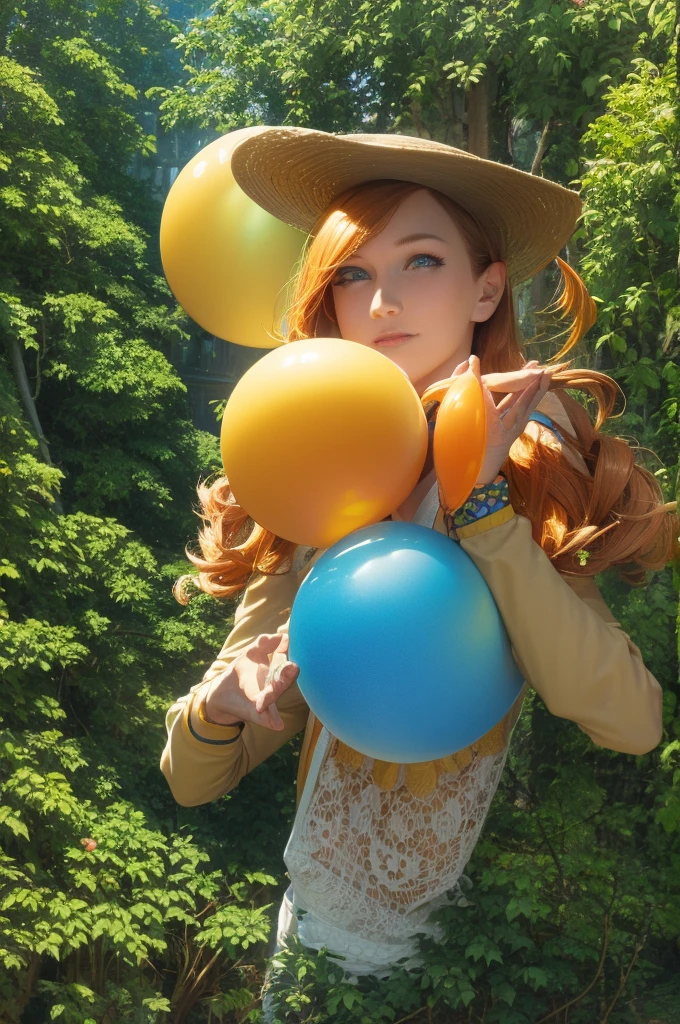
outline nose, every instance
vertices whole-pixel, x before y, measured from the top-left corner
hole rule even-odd
[[[388,293],[384,287],[381,287],[376,289],[373,299],[371,303],[370,312],[371,317],[377,319],[387,316],[391,316],[399,314],[402,310],[402,304],[396,295]]]

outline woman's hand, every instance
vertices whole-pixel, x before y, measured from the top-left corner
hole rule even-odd
[[[451,376],[456,377],[470,369],[480,383],[484,396],[487,422],[486,445],[483,463],[475,486],[483,486],[492,482],[508,457],[511,446],[525,429],[531,414],[549,390],[552,374],[562,366],[558,365],[547,369],[539,367],[537,360],[530,361],[520,370],[505,373],[481,374],[480,362],[477,356],[472,355],[469,359],[458,365]],[[492,396],[494,392],[507,393],[497,406]]]
[[[261,634],[245,651],[241,653],[224,673],[212,681],[204,701],[207,718],[218,724],[228,725],[249,722],[276,730],[284,729],[284,725],[275,702],[299,676],[299,668],[295,663],[288,661],[270,663],[270,656],[288,653],[288,634]]]

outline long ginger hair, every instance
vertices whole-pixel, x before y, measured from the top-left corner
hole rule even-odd
[[[613,411],[620,388],[609,376],[596,371],[561,368],[552,375],[551,390],[557,392],[576,434],[565,433],[564,445],[581,457],[590,475],[581,472],[565,454],[524,434],[515,443],[503,468],[515,511],[531,520],[533,536],[560,572],[587,577],[615,566],[630,583],[643,583],[646,570],[661,568],[671,557],[676,522],[652,473],[635,464],[633,451],[626,442],[599,430]],[[423,186],[400,181],[374,181],[348,190],[331,204],[312,230],[287,319],[287,341],[337,333],[331,283],[340,265],[370,238],[382,231],[400,203]],[[226,478],[219,477],[209,486],[203,482],[198,488],[202,526],[199,536],[201,555],[187,553],[199,576],[184,576],[175,586],[176,599],[185,604],[198,589],[220,598],[237,594],[256,573],[273,574],[290,568],[295,545],[259,527],[235,501]],[[475,327],[472,352],[480,357],[482,374],[520,369],[525,360],[516,325],[510,281],[492,317]],[[558,362],[595,323],[595,306],[582,280],[568,264],[558,259],[563,285],[554,310],[569,324],[561,350],[547,362]],[[502,242],[490,226],[484,227],[448,197],[428,189],[460,229],[476,276],[504,256]],[[595,400],[597,411],[594,425],[585,408],[565,391],[579,389]]]

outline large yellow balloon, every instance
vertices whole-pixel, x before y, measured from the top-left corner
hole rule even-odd
[[[417,483],[427,453],[428,429],[420,399],[403,371],[383,355],[351,341],[325,338],[292,342],[264,356],[240,379],[227,403],[222,424],[222,458],[236,500],[259,525],[290,541],[324,549],[354,530],[382,520],[404,501]]]
[[[249,347],[271,348],[278,344],[275,334],[284,316],[288,300],[288,285],[305,240],[303,233],[273,217],[258,206],[238,187],[232,175],[230,161],[233,150],[242,139],[265,130],[257,127],[231,132],[202,149],[181,171],[167,196],[161,221],[160,243],[163,266],[170,288],[186,312],[207,331],[221,338]]]

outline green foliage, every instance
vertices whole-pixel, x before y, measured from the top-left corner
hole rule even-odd
[[[216,446],[187,423],[183,385],[166,360],[172,338],[184,337],[183,320],[171,306],[168,289],[149,259],[148,238],[123,205],[110,194],[98,194],[73,158],[83,156],[81,141],[73,138],[71,120],[58,136],[52,128],[64,121],[33,72],[4,57],[0,72],[11,87],[6,105],[0,173],[0,326],[8,341],[19,344],[39,405],[44,434],[54,438],[53,456],[67,471],[64,496],[89,512],[123,517],[143,534],[160,515],[170,544],[175,548],[189,533],[189,517],[178,514],[172,500],[191,482],[196,465],[217,466]],[[120,91],[118,78],[103,77],[107,88],[115,97]],[[103,183],[111,184],[111,171],[102,169]],[[93,154],[86,157],[99,177]],[[120,124],[111,134],[120,137]]]
[[[492,142],[499,157],[509,161],[507,120],[519,131],[560,127],[552,136],[551,176],[564,181],[566,164],[575,158],[582,128],[602,109],[603,90],[626,75],[631,55],[648,40],[650,0],[589,0],[586,5],[548,0],[512,0],[508,3],[428,0],[413,5],[399,0],[323,0],[319,3],[308,0],[218,0],[208,16],[196,20],[177,40],[184,53],[188,82],[160,92],[166,126],[190,123],[222,132],[247,124],[288,123],[335,131],[402,131],[458,144],[464,140],[470,121],[469,93],[482,83],[491,102]]]
[[[258,890],[275,880],[260,872],[247,873],[245,879],[233,880],[222,870],[207,870],[208,854],[198,848],[190,835],[166,835],[149,827],[144,816],[127,801],[113,801],[100,810],[88,801],[78,801],[64,777],[54,771],[43,776],[26,766],[25,757],[5,787],[8,797],[29,805],[27,819],[36,818],[36,831],[45,831],[39,817],[51,816],[51,849],[35,845],[32,825],[9,823],[15,857],[4,857],[0,873],[6,894],[0,905],[2,926],[0,956],[8,973],[28,966],[34,958],[49,956],[60,962],[75,963],[80,981],[42,981],[39,986],[44,1007],[53,1019],[63,1014],[75,1021],[87,1002],[91,1004],[88,1014],[98,1020],[114,1012],[124,1012],[126,1021],[156,1021],[156,1011],[181,1011],[201,969],[212,970],[219,980],[244,982],[246,976],[236,968],[225,970],[254,943],[264,942],[270,929],[266,905],[253,903]],[[168,996],[162,994],[168,962],[181,963]],[[85,849],[78,840],[84,835],[98,843],[93,851]],[[47,859],[61,864],[58,874],[44,870]],[[112,977],[111,960],[118,963],[117,978]]]
[[[156,764],[162,744],[162,711],[183,686],[187,669],[195,678],[223,637],[227,624],[201,597],[181,615],[168,592],[179,565],[164,565],[120,523],[79,512],[56,516],[51,503],[62,473],[35,458],[36,443],[21,421],[12,389],[1,394],[0,533],[12,557],[2,559],[0,655],[3,683],[0,699],[0,954],[3,967],[0,996],[8,1020],[18,1020],[30,995],[50,1014],[76,1020],[87,1002],[93,1020],[118,1011],[131,1021],[151,1021],[166,1002],[175,1009],[190,1006],[206,989],[195,985],[197,973],[206,968],[206,982],[215,987],[232,974],[248,992],[247,977],[234,966],[250,946],[266,940],[270,921],[260,891],[276,881],[269,874],[242,870],[222,854],[220,868],[208,868],[209,854],[175,825],[162,830],[147,823],[149,815],[171,822],[176,815]],[[35,968],[48,958],[65,965],[63,973],[49,972],[36,988]],[[80,841],[91,838],[98,844],[93,852],[81,848]]]
[[[637,439],[643,460],[658,479],[669,499],[678,499],[680,483],[680,376],[677,363],[680,352],[680,292],[678,286],[678,215],[680,192],[680,130],[677,114],[677,66],[674,58],[659,66],[640,58],[625,83],[607,93],[607,111],[590,126],[583,139],[587,158],[582,190],[587,204],[584,231],[586,247],[582,263],[584,277],[600,305],[593,363],[618,378],[627,397],[626,410],[610,427],[621,435]],[[665,700],[667,734],[659,762],[664,783],[657,797],[656,819],[671,836],[676,836],[680,825],[680,724],[677,711],[678,691],[670,624],[678,610],[669,578],[627,598],[611,589],[605,594],[619,606],[622,625],[634,634],[657,676],[668,684]],[[657,36],[672,29],[668,9],[656,4],[651,18]]]
[[[193,839],[158,770],[165,708],[199,676],[228,631],[229,611],[201,597],[183,611],[171,598],[171,584],[185,568],[181,547],[196,531],[189,507],[195,481],[219,467],[216,439],[192,428],[183,385],[167,358],[172,339],[186,337],[186,320],[171,300],[148,229],[157,237],[160,203],[127,173],[131,157],[151,153],[153,144],[140,127],[141,91],[168,72],[167,55],[173,28],[153,4],[135,0],[97,5],[49,1],[13,12],[0,58],[0,337],[0,671],[0,1001],[2,1021],[42,1024],[43,1020],[154,1022],[170,1013],[179,1021],[201,1000],[215,999],[214,1016],[252,1004],[254,971],[245,958],[268,938],[272,875],[235,860],[226,850],[219,824],[209,832],[200,811],[190,813],[202,840]],[[51,462],[28,425],[38,420],[49,445]]]
[[[677,256],[678,246],[677,209],[680,181],[677,170],[680,141],[676,106],[677,70],[674,58],[659,66],[639,58],[626,82],[609,93],[607,112],[592,124],[584,137],[587,159],[582,189],[587,203],[584,231],[588,246],[581,263],[584,276],[599,303],[598,337],[595,343],[595,361],[621,380],[629,399],[628,406],[616,428],[632,433],[657,454],[663,464],[650,464],[670,498],[677,494],[678,410],[678,385],[677,358],[679,350]],[[657,34],[670,25],[667,9],[655,4],[653,23]]]
[[[623,386],[630,408],[623,420],[626,429],[654,448],[666,466],[676,461],[678,448],[678,380],[677,357],[680,347],[677,266],[677,204],[680,193],[679,153],[680,133],[676,111],[677,74],[674,61],[661,68],[639,58],[626,82],[608,94],[608,111],[591,125],[583,139],[588,158],[582,186],[587,205],[585,228],[588,246],[582,262],[584,276],[599,304],[597,350],[605,346],[606,365]],[[675,482],[662,469],[661,478],[672,487]]]

